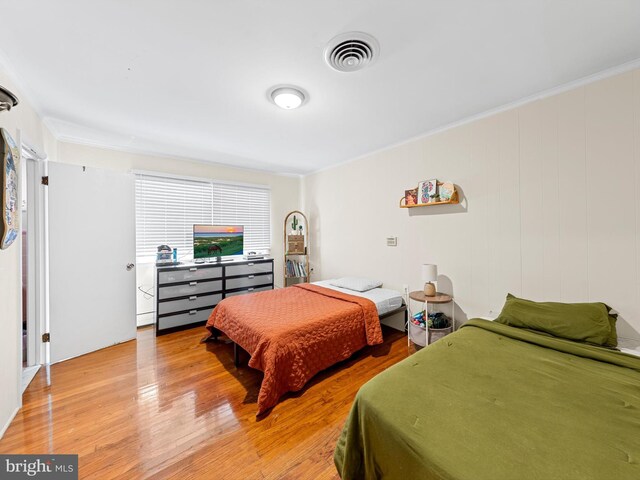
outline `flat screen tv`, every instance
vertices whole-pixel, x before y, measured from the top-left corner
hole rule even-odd
[[[244,226],[232,225],[193,225],[193,243],[194,259],[238,255],[243,255],[244,239]]]

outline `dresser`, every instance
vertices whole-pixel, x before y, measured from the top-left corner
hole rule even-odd
[[[241,260],[229,262],[196,264],[182,264],[175,266],[158,266],[156,274],[156,336],[186,328],[204,325],[213,309],[223,298],[266,290],[274,289],[273,259],[264,259],[251,261]]]

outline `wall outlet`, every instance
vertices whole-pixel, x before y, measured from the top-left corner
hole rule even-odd
[[[397,246],[397,237],[388,237],[387,236],[386,241],[387,246]]]

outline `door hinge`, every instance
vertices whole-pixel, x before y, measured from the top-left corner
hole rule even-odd
[[[48,186],[49,184],[49,176],[42,176],[41,183],[43,185]]]
[[[50,333],[44,333],[42,336],[42,341],[43,343],[47,343],[50,342]]]

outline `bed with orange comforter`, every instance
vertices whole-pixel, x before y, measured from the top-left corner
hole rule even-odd
[[[300,284],[286,288],[227,298],[220,302],[212,312],[207,323],[207,328],[213,333],[216,328],[251,355],[248,366],[265,372],[258,398],[258,415],[274,406],[282,395],[289,391],[298,391],[317,373],[348,357],[365,346],[382,343],[382,334],[376,307],[370,300],[310,284]]]

